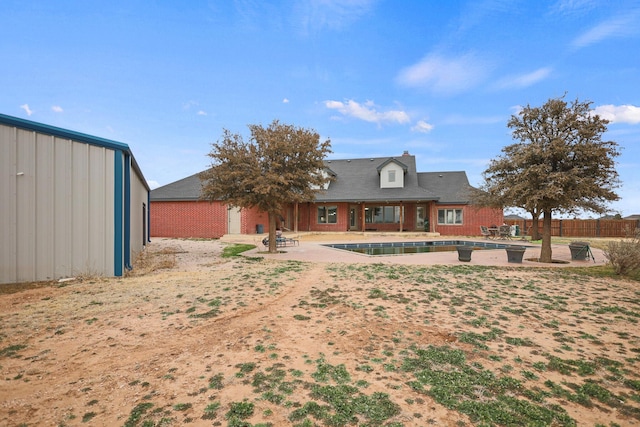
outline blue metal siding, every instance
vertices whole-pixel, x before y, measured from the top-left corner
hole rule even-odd
[[[131,159],[129,155],[125,153],[124,158],[124,266],[128,269],[132,269],[131,262],[131,184],[130,167]]]
[[[114,235],[114,276],[123,276],[123,267],[124,263],[123,258],[123,227],[124,223],[123,212],[123,202],[124,198],[123,193],[123,177],[124,179],[123,167],[124,153],[120,150],[115,150],[114,153]]]

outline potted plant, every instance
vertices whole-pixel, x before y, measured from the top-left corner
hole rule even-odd
[[[473,246],[460,245],[456,246],[456,247],[458,254],[458,260],[464,262],[470,262],[471,260],[471,254],[473,250]]]
[[[522,263],[524,252],[525,254],[526,248],[527,247],[521,246],[512,246],[510,247],[506,247],[505,249],[507,253],[509,263]]]
[[[589,243],[580,241],[573,241],[569,246],[572,260],[586,260],[589,253]]]

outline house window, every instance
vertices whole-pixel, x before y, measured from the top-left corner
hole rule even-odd
[[[394,183],[396,180],[396,171],[394,170],[389,170],[388,173],[388,182],[390,183]]]
[[[438,209],[438,224],[448,225],[457,224],[463,224],[463,209]]]
[[[318,224],[333,224],[337,223],[337,206],[319,206],[317,212],[317,218]]]
[[[401,210],[400,206],[371,206],[365,208],[365,223],[399,223],[401,219]]]

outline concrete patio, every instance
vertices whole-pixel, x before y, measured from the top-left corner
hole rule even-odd
[[[572,260],[568,244],[552,245],[552,252],[555,263],[540,263],[529,259],[538,259],[540,252],[540,242],[533,243],[515,238],[511,240],[498,240],[494,242],[524,246],[527,247],[522,263],[509,263],[505,249],[474,250],[470,262],[459,262],[457,252],[435,252],[401,255],[381,255],[371,256],[325,246],[326,244],[343,243],[403,242],[433,240],[457,240],[482,242],[493,241],[476,237],[456,236],[439,236],[427,233],[382,233],[368,232],[364,234],[360,232],[330,233],[297,233],[287,232],[283,236],[299,240],[299,245],[279,248],[279,254],[268,254],[262,241],[268,234],[242,235],[225,235],[220,241],[235,243],[247,243],[256,245],[256,248],[242,254],[248,256],[256,256],[271,259],[323,262],[404,264],[409,265],[474,265],[524,267],[586,267],[606,264],[607,260],[601,250],[590,247],[596,262],[589,257],[585,260]]]

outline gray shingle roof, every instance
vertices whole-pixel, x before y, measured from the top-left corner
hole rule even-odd
[[[406,173],[404,177],[404,188],[380,188],[380,182],[379,167],[388,164],[391,159],[389,157],[379,158],[336,160],[327,160],[326,164],[335,174],[335,180],[331,182],[327,191],[319,193],[316,197],[317,202],[362,201],[402,201],[435,200],[438,196],[424,188],[419,187],[414,156],[400,156],[395,158],[401,166],[406,166]]]
[[[470,198],[470,191],[472,187],[470,186],[465,171],[454,171],[452,172],[424,172],[418,173],[418,182],[421,187],[439,196],[438,203],[468,203]]]
[[[363,202],[432,201],[437,201],[441,203],[467,203],[469,199],[468,195],[469,183],[465,172],[416,172],[415,156],[405,155],[397,157],[335,160],[325,161],[326,166],[335,176],[335,180],[331,182],[328,190],[318,193],[316,198],[316,202]],[[180,201],[199,200],[202,186],[198,173],[158,188],[151,191],[150,197],[152,201]],[[397,161],[400,165],[405,166],[404,188],[380,188],[379,168],[393,160]]]
[[[155,189],[150,192],[150,201],[182,201],[197,200],[200,198],[202,185],[199,175],[199,173],[193,175]]]

